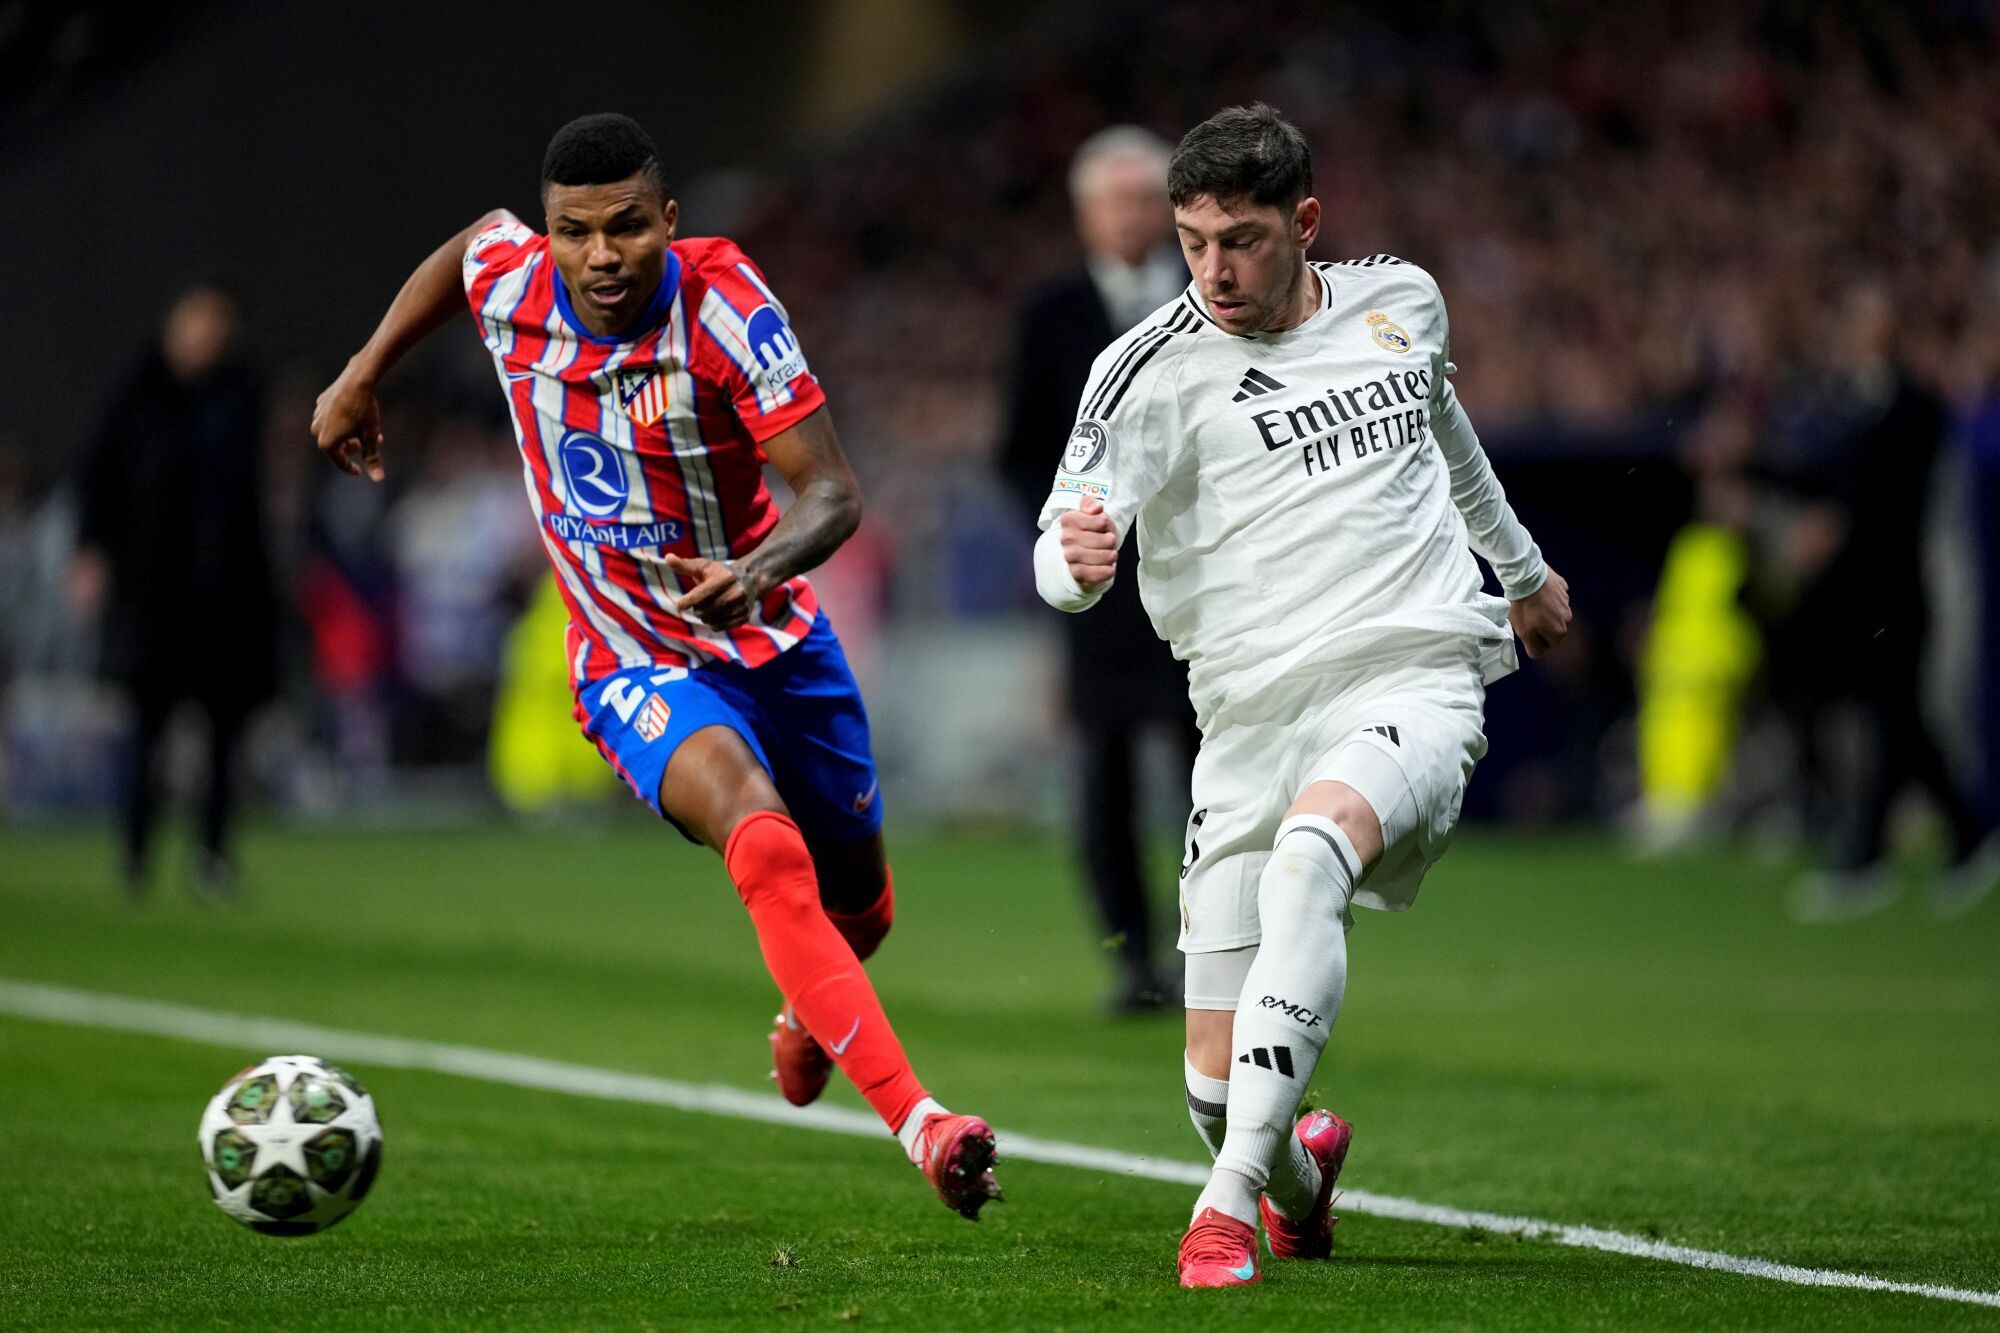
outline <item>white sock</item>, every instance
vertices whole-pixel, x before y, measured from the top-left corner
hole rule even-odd
[[[925,1096],[912,1108],[895,1134],[912,1163],[921,1165],[918,1136],[924,1122],[930,1115],[947,1113],[945,1108],[933,1098]]]
[[[1316,1200],[1321,1183],[1320,1167],[1294,1133],[1288,1133],[1286,1139],[1288,1151],[1272,1168],[1263,1191],[1280,1214],[1289,1219],[1297,1220],[1307,1216]]]
[[[1212,1159],[1220,1152],[1224,1139],[1229,1084],[1227,1080],[1210,1078],[1196,1070],[1184,1052],[1184,1080],[1190,1117],[1198,1134]]]
[[[1272,1192],[1295,1207],[1304,1184],[1284,1147],[1293,1140],[1293,1122],[1341,1003],[1347,968],[1344,918],[1361,864],[1350,840],[1331,819],[1300,814],[1282,822],[1257,890],[1262,945],[1247,974],[1234,1023],[1232,1085],[1227,1107],[1227,1132],[1212,1175],[1194,1211],[1212,1206],[1254,1226],[1256,1195],[1270,1187],[1273,1166],[1284,1166]]]
[[[1206,1209],[1213,1208],[1255,1228],[1258,1223],[1257,1198],[1262,1189],[1260,1184],[1241,1174],[1218,1163],[1192,1209],[1191,1219],[1199,1218]]]

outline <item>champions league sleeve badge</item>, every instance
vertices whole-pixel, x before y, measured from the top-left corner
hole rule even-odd
[[[1108,450],[1109,436],[1105,426],[1096,420],[1084,419],[1077,422],[1068,440],[1060,467],[1065,472],[1075,474],[1086,473],[1096,468],[1103,460]]]
[[[1110,442],[1109,432],[1103,423],[1093,419],[1084,419],[1077,422],[1066,444],[1053,489],[1056,494],[1071,494],[1108,504],[1111,489],[1107,480],[1091,480],[1082,475],[1097,469],[1106,457]]]
[[[1392,352],[1403,353],[1409,351],[1412,343],[1404,330],[1381,311],[1372,311],[1364,317],[1375,343]]]

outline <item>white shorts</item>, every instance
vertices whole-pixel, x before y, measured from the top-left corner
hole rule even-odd
[[[1397,656],[1376,658],[1305,680],[1295,694],[1249,723],[1232,723],[1220,713],[1203,739],[1192,779],[1193,802],[1180,873],[1180,950],[1193,954],[1239,949],[1260,943],[1257,886],[1283,814],[1306,787],[1317,781],[1341,781],[1362,794],[1382,822],[1385,852],[1364,874],[1351,901],[1359,906],[1398,912],[1411,906],[1428,866],[1443,856],[1458,822],[1465,786],[1486,748],[1480,644],[1453,640]]]

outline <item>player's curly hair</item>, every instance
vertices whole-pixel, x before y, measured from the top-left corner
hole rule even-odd
[[[1311,155],[1303,134],[1276,110],[1262,101],[1222,110],[1187,132],[1172,155],[1167,169],[1170,200],[1179,208],[1204,195],[1221,203],[1247,199],[1258,205],[1288,208],[1312,193]]]
[[[657,147],[643,128],[630,117],[616,113],[597,113],[576,118],[559,129],[550,142],[544,156],[541,179],[544,191],[553,184],[570,186],[612,184],[643,173],[665,197],[667,189]]]

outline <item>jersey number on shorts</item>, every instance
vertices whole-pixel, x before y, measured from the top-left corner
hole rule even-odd
[[[603,699],[610,704],[622,722],[629,724],[646,696],[647,690],[633,680],[614,680],[603,692]],[[685,678],[688,674],[687,668],[671,667],[654,673],[649,678],[649,684],[658,685]]]
[[[1187,849],[1179,874],[1181,881],[1186,879],[1201,854],[1196,836],[1208,812],[1206,807],[1193,812],[1190,818],[1187,840]]]

